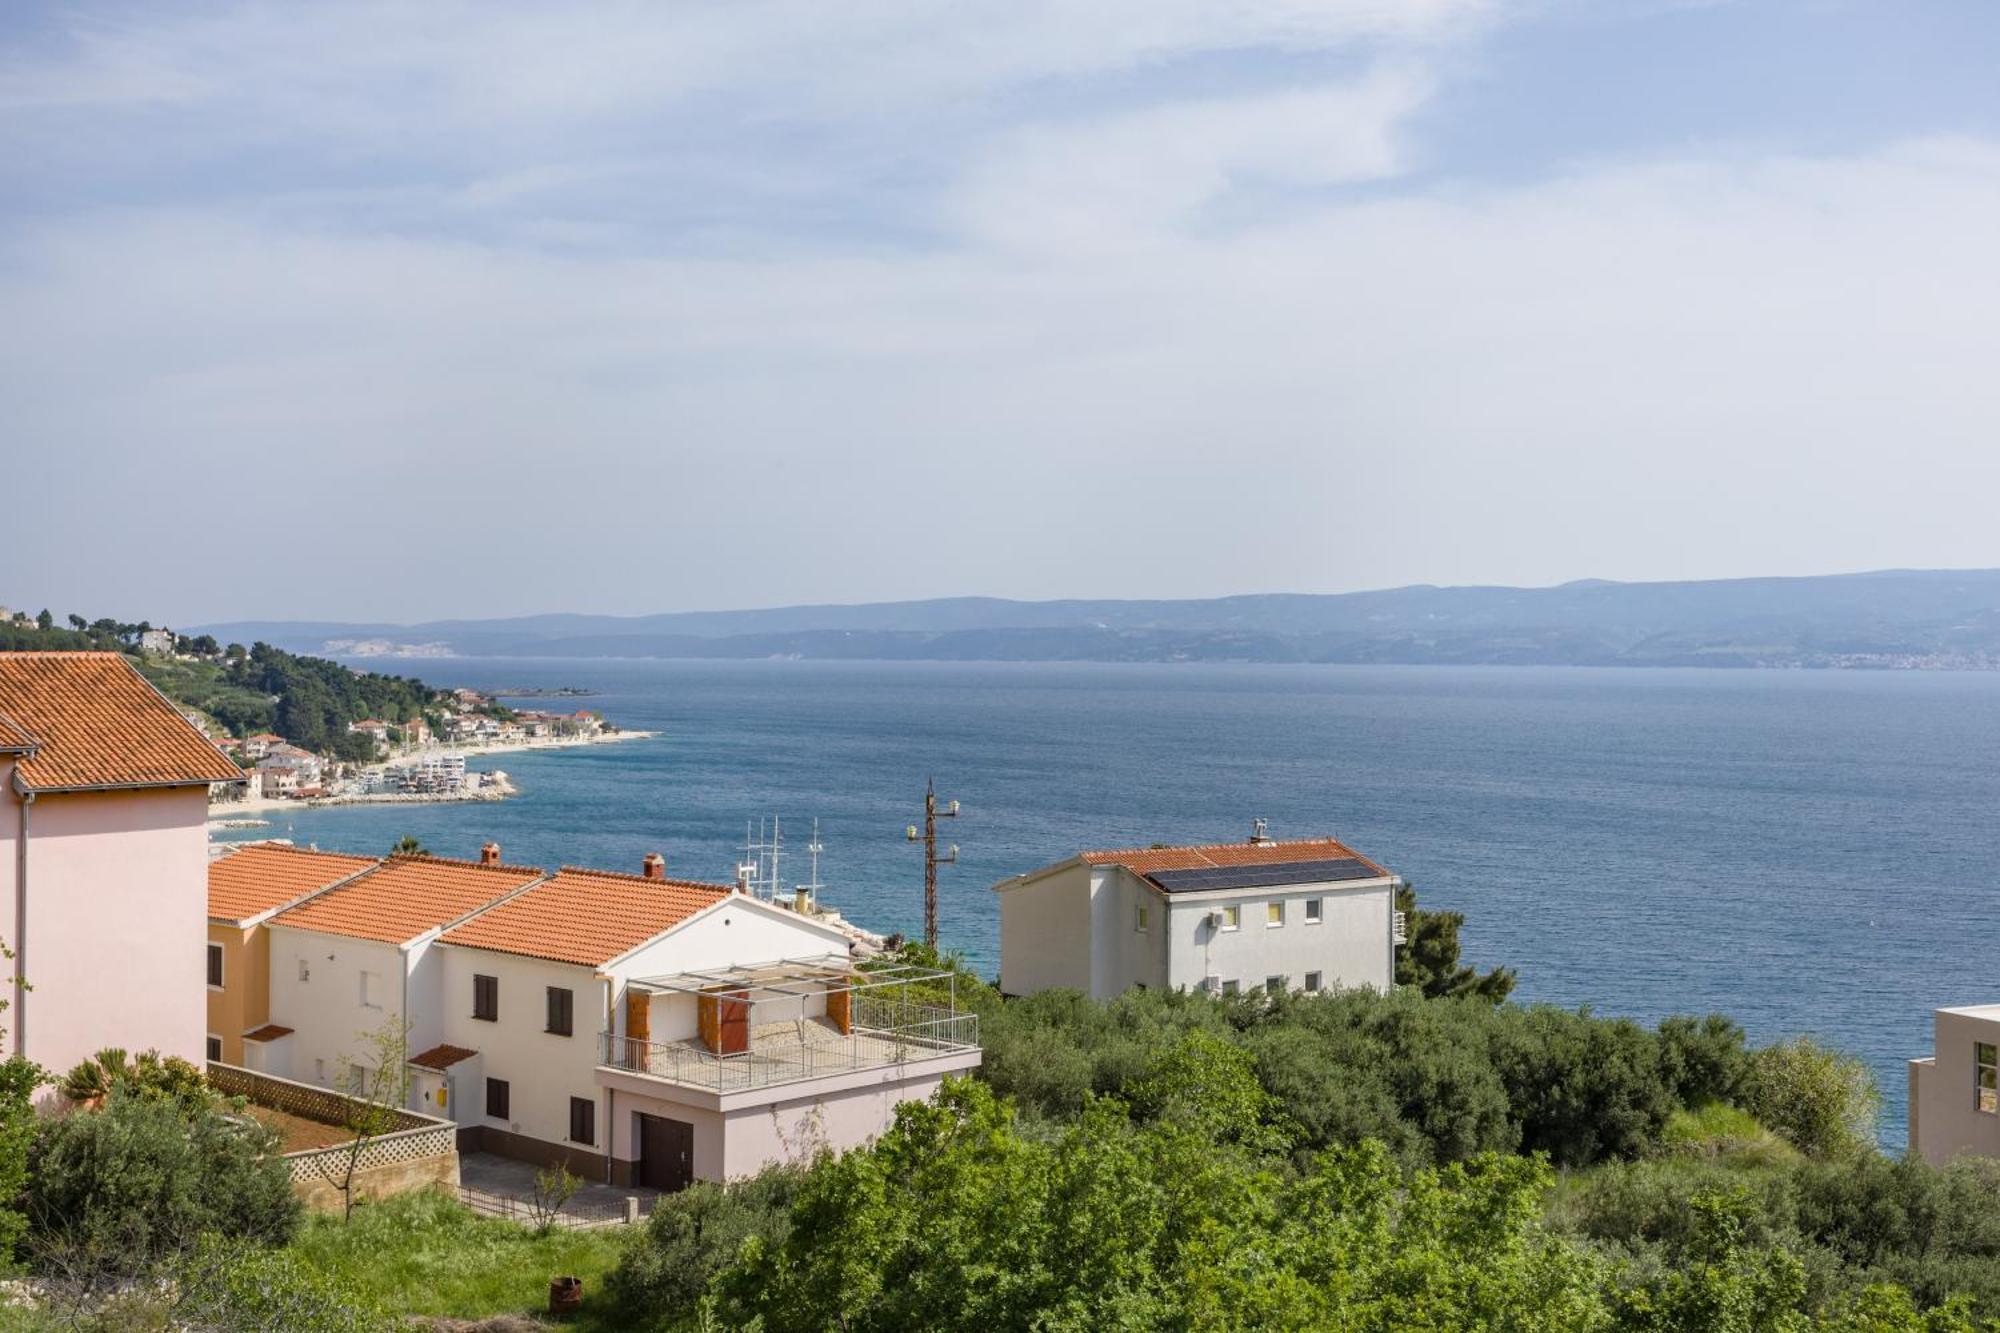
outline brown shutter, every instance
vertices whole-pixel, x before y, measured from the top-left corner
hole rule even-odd
[[[844,989],[827,993],[826,1012],[829,1020],[842,1035],[850,1035],[852,1030],[851,1011],[851,991]]]
[[[626,1002],[626,1034],[629,1039],[637,1041],[650,1041],[650,996],[645,992],[628,987]]]

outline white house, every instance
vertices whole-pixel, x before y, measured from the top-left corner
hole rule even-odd
[[[1400,878],[1331,837],[1281,842],[1262,837],[1261,831],[1245,843],[1087,852],[994,885],[1001,907],[1001,989],[1012,996],[1069,987],[1106,999],[1134,986],[1233,993],[1259,986],[1274,991],[1391,986],[1401,925],[1393,902]]]
[[[899,1102],[931,1096],[945,1077],[980,1064],[976,1016],[955,1012],[948,973],[852,960],[849,936],[835,926],[724,886],[669,880],[658,857],[639,876],[566,868],[554,874],[502,864],[490,843],[479,864],[397,856],[269,920],[270,1023],[243,1038],[249,1067],[334,1087],[370,1055],[367,1036],[397,1022],[407,1024],[412,1108],[456,1119],[462,1146],[541,1163],[563,1161],[588,1178],[668,1189],[751,1174],[770,1162],[863,1143],[886,1129]]]
[[[418,1053],[421,1110],[443,1105],[466,1129],[461,1142],[535,1162],[562,1160],[590,1178],[669,1189],[752,1174],[771,1162],[858,1145],[885,1130],[899,1102],[931,1096],[945,1076],[978,1066],[976,1019],[945,1005],[912,1003],[912,985],[942,981],[936,972],[856,965],[847,936],[833,927],[723,886],[666,880],[663,863],[649,858],[646,874],[634,876],[567,868],[443,934],[445,1049]]]
[[[285,1031],[268,1041],[245,1040],[246,1066],[291,1079],[335,1087],[368,1052],[366,1037],[398,1021],[408,1025],[409,1050],[422,1051],[444,1040],[443,965],[433,945],[445,930],[486,907],[547,878],[543,869],[500,864],[498,847],[489,843],[479,864],[428,857],[389,857],[381,866],[269,919],[269,1019]]]

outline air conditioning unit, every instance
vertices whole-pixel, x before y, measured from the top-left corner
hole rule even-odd
[[[1208,923],[1211,929],[1221,930],[1225,923],[1225,915],[1220,909],[1208,913]]]

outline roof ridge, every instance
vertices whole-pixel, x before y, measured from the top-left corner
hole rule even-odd
[[[725,893],[734,892],[734,886],[710,882],[664,877],[657,878],[641,874],[570,865],[558,866],[556,874],[574,874],[625,881],[641,884],[665,884],[679,887],[707,889]]]
[[[404,864],[430,864],[478,870],[545,876],[549,873],[539,867],[516,863],[495,862],[491,863],[436,856],[427,853],[422,855],[398,853],[393,853],[382,860],[383,867]]]
[[[1089,849],[1082,854],[1097,856],[1117,856],[1164,852],[1205,852],[1213,850],[1255,847],[1275,847],[1324,842],[1344,846],[1348,846],[1334,835],[1328,834],[1301,838],[1250,840],[1196,844],[1163,844],[1141,847],[1106,849]]]

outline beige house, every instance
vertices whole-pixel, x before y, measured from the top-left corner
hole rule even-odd
[[[273,1032],[269,1012],[270,973],[267,922],[277,914],[380,865],[378,859],[305,850],[278,843],[256,843],[232,850],[208,865],[209,913],[205,978],[207,990],[207,1060],[243,1065],[246,1037],[254,1043],[267,1043],[290,1031]]]
[[[1262,835],[1243,843],[1090,851],[997,884],[1001,921],[1001,990],[1010,996],[1068,987],[1105,999],[1136,986],[1227,995],[1254,990],[1307,992],[1360,987],[1389,990],[1402,927],[1393,903],[1399,877],[1331,837],[1278,842]]]
[[[1908,1149],[1936,1165],[1965,1154],[2000,1158],[2000,1004],[1934,1010],[1934,1055],[1909,1062]]]

